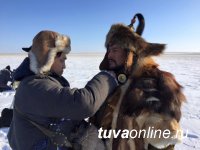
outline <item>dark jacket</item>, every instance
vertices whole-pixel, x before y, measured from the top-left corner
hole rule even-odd
[[[11,71],[10,71],[7,69],[2,69],[4,70],[0,70],[0,87],[4,87],[2,86],[6,87],[8,82],[8,81],[12,81],[11,75]]]
[[[107,96],[111,94],[117,85],[116,81],[111,75],[106,72],[100,72],[89,81],[84,88],[80,89],[72,89],[68,86],[68,82],[63,78],[50,73],[45,75],[35,75],[28,69],[25,76],[22,74],[23,77],[19,86],[16,92],[15,99],[14,108],[18,109],[29,118],[34,121],[43,126],[52,130],[59,130],[54,128],[54,124],[58,124],[62,126],[61,129],[64,134],[68,136],[72,129],[83,119],[91,116],[98,110],[101,105],[105,100]],[[23,150],[42,149],[55,150],[56,148],[45,135],[29,122],[25,119],[14,109],[13,120],[8,134],[8,138],[10,146],[15,150]],[[29,63],[25,63],[26,66]]]

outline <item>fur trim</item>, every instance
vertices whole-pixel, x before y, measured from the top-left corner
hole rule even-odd
[[[58,35],[58,36],[55,42],[56,48],[57,48],[57,52],[63,51],[64,52],[67,54],[71,51],[70,42],[71,44],[70,39],[70,38],[66,36],[62,35]],[[68,47],[65,46],[68,45]]]
[[[54,48],[50,50],[48,54],[48,58],[46,64],[39,69],[38,72],[41,74],[45,72],[48,72],[50,69],[54,61],[54,59],[58,51],[58,49]]]
[[[29,51],[28,55],[30,59],[30,70],[34,72],[36,75],[38,73],[38,69],[37,65],[38,67],[37,59],[33,52],[31,51]]]

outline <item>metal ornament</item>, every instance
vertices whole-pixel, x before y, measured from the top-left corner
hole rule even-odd
[[[122,84],[124,84],[126,82],[127,78],[128,77],[124,74],[119,74],[118,77],[118,81]]]

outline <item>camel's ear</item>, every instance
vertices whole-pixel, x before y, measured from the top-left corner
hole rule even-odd
[[[140,54],[141,57],[156,56],[162,53],[163,52],[165,48],[165,44],[151,43],[147,43],[147,46],[146,44],[145,48]]]

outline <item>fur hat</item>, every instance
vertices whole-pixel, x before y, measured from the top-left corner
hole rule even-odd
[[[123,49],[128,49],[134,51],[135,49],[134,42],[135,44],[136,38],[140,35],[137,35],[134,31],[133,33],[133,29],[123,24],[115,24],[113,25],[112,25],[106,37],[105,46],[107,49],[109,46],[109,44],[113,44],[114,43],[118,45]]]
[[[126,49],[130,51],[134,51],[135,53],[135,45],[136,41],[139,36],[138,34],[133,31],[133,28],[130,28],[130,27],[123,24],[116,24],[112,25],[106,37],[105,46],[108,50],[109,45],[116,44],[122,48],[122,49]],[[108,70],[108,59],[107,57],[108,53],[106,53],[104,58],[100,65],[100,70]]]
[[[108,50],[109,46],[109,45],[116,44],[122,48],[122,49],[134,52],[134,54],[135,55],[136,54],[138,58],[141,58],[149,56],[154,55],[154,56],[160,54],[164,50],[165,46],[164,44],[150,43],[146,42],[140,35],[133,31],[133,29],[123,24],[115,24],[113,25],[112,25],[106,37],[105,46]],[[109,69],[108,64],[108,53],[106,53],[104,58],[100,65],[100,70],[105,70]],[[126,64],[127,62],[128,67],[132,65],[133,60],[131,55],[133,55],[133,54],[129,53],[129,55],[127,55],[127,59]]]
[[[135,14],[131,21],[131,23],[127,26],[123,24],[116,24],[112,25],[106,37],[106,39],[105,46],[108,50],[109,44],[116,44],[120,46],[120,47],[124,49],[128,49],[130,51],[134,51],[135,53],[135,49],[134,45],[136,38],[137,37],[141,36],[144,30],[145,24],[144,18],[142,14],[140,13],[136,13],[138,14]],[[99,67],[101,71],[102,70],[106,70],[109,69],[108,65],[108,61],[107,57],[108,53],[106,53],[104,58]],[[129,55],[127,55],[127,66],[126,66],[127,68],[129,63],[130,66],[132,63],[131,56]],[[136,29],[136,31],[134,31],[134,27],[133,26],[136,21],[136,17],[138,20],[138,25]]]
[[[23,50],[27,51],[29,55],[30,61],[30,70],[37,74],[42,74],[49,71],[54,61],[54,59],[57,53],[59,52],[63,52],[67,54],[69,53],[71,49],[70,44],[70,39],[68,36],[62,35],[56,32],[52,31],[41,31],[34,37],[33,42],[31,47],[27,48],[23,48]]]

